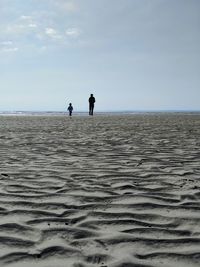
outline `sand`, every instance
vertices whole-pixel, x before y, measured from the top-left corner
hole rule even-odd
[[[200,266],[200,118],[200,114],[180,114],[142,114],[118,116],[75,116],[71,119],[66,116],[0,116],[0,266],[31,267],[139,267],[155,266],[172,267]]]

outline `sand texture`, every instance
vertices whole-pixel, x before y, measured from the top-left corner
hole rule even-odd
[[[0,266],[27,267],[151,267],[192,267],[200,266],[200,114],[141,114],[137,115],[80,117],[50,116],[0,116]]]

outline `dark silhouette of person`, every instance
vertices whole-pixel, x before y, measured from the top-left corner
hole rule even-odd
[[[93,116],[94,105],[95,101],[96,101],[94,96],[92,95],[94,94],[91,94],[89,100],[89,115],[92,115]]]
[[[72,103],[69,103],[68,109],[69,113],[70,118],[72,115],[73,108]]]

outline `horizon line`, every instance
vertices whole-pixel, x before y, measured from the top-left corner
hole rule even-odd
[[[136,110],[131,110],[131,109],[129,110],[97,110],[94,112],[99,113],[111,113],[120,112],[124,113],[133,112],[200,112],[200,109],[143,109],[145,110],[140,109]],[[0,110],[0,113],[27,113],[31,112],[36,113],[43,113],[41,112],[48,113],[68,113],[68,111],[66,110]],[[73,111],[73,113],[88,113],[88,111],[86,110],[76,110],[78,111]]]

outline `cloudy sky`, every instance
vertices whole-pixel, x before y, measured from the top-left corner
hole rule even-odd
[[[0,110],[45,110],[64,111],[69,102],[73,103],[75,110],[87,110],[89,93],[93,93],[97,99],[96,110],[200,110],[200,0],[194,0],[39,0],[0,0]]]

